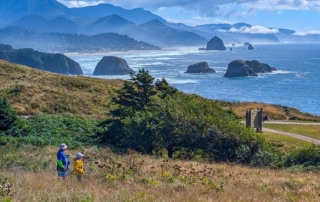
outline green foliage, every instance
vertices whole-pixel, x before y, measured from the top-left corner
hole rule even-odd
[[[299,165],[303,165],[304,167],[315,166],[320,166],[320,146],[312,145],[307,147],[299,149],[298,149],[286,155],[284,162],[284,166],[287,167]]]
[[[219,103],[209,100],[194,96],[187,95],[179,92],[168,84],[165,79],[159,80],[153,85],[153,78],[149,75],[147,71],[140,70],[136,76],[132,76],[132,82],[127,82],[124,87],[116,92],[117,96],[113,101],[117,108],[110,113],[111,117],[101,124],[107,129],[104,133],[100,134],[102,139],[106,143],[110,143],[119,147],[131,148],[141,152],[151,154],[154,152],[157,154],[165,148],[172,159],[174,152],[179,150],[190,151],[201,150],[204,157],[212,160],[223,161],[236,161],[246,163],[250,163],[256,153],[259,152],[263,145],[263,139],[260,135],[256,135],[252,130],[246,129],[232,112],[224,110]],[[157,90],[157,97],[155,89]]]
[[[7,98],[3,98],[5,99],[0,100],[0,132],[2,131],[6,131],[10,129],[14,125],[17,120],[17,116],[15,111],[11,108],[9,101],[8,102]]]
[[[153,84],[154,78],[149,75],[148,71],[142,69],[136,74],[130,74],[131,80],[133,82],[125,82],[124,87],[121,89],[115,91],[118,96],[113,98],[113,103],[119,106],[116,110],[112,111],[111,114],[116,117],[124,117],[134,113],[135,112],[141,110],[146,106],[150,105],[151,101],[151,97],[156,94]]]
[[[161,98],[165,98],[169,95],[175,94],[175,93],[179,91],[175,88],[169,85],[165,78],[162,78],[162,80],[158,80],[155,82],[155,86],[158,91],[160,92],[160,96]]]
[[[88,120],[82,118],[76,117],[70,115],[62,116],[53,116],[40,113],[40,114],[33,116],[26,120],[22,120],[20,125],[11,129],[16,134],[18,133],[20,137],[16,138],[12,137],[9,132],[9,136],[0,136],[0,144],[15,143],[19,143],[20,145],[29,144],[38,146],[53,145],[58,145],[62,142],[69,144],[71,148],[75,148],[80,146],[89,144],[93,144],[95,140],[94,138],[95,134],[99,131],[96,121]]]

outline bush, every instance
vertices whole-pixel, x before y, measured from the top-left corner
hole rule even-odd
[[[58,145],[62,142],[66,143],[72,148],[79,147],[83,145],[89,145],[95,143],[95,136],[99,129],[97,126],[97,122],[92,120],[88,120],[70,115],[60,116],[56,116],[48,115],[40,113],[25,120],[20,120],[21,124],[19,126],[11,128],[11,133],[19,134],[19,138],[15,138],[14,136],[0,136],[0,144],[14,143],[19,144],[31,144],[37,146],[54,145]]]
[[[320,146],[312,145],[311,146],[300,149],[298,149],[286,155],[285,158],[284,162],[284,166],[289,167],[299,165],[303,165],[304,167],[313,166],[319,166],[320,164]]]

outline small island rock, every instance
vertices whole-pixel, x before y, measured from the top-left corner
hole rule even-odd
[[[97,65],[93,74],[94,75],[124,75],[128,74],[133,73],[135,72],[129,67],[127,61],[119,57],[111,56],[106,56],[102,58],[102,59]]]
[[[251,44],[248,46],[248,50],[253,50],[254,49],[252,45]]]
[[[207,62],[201,62],[188,66],[187,72],[184,73],[216,73],[216,71],[214,69],[210,68]]]
[[[247,61],[239,60],[235,60],[230,63],[229,62],[228,68],[224,76],[225,77],[237,77],[254,76],[258,76],[257,72],[258,73],[262,73],[271,72],[276,70],[276,68],[270,66],[264,63],[261,63],[255,60]]]
[[[206,50],[226,50],[226,48],[223,42],[219,37],[216,36],[212,38],[207,44]]]
[[[266,73],[274,71],[278,70],[277,69],[268,65],[268,64],[258,62],[260,61],[254,60],[248,60],[244,62],[255,72],[258,73]]]
[[[237,77],[254,76],[259,76],[242,60],[235,60],[230,63],[229,62],[228,68],[224,76],[225,77]]]
[[[248,42],[245,42],[244,45],[245,46],[247,46],[252,45]]]

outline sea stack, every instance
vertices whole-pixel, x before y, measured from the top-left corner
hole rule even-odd
[[[254,76],[259,76],[242,60],[235,60],[230,63],[229,62],[228,68],[224,76],[225,77],[237,77]]]
[[[207,44],[206,50],[226,50],[226,48],[223,41],[218,37],[216,36],[212,38]]]
[[[210,68],[207,62],[200,62],[189,66],[188,67],[187,71],[184,73],[216,73],[216,71],[214,69]]]
[[[18,49],[13,49],[10,45],[6,45],[0,44],[0,59],[10,62],[38,69],[55,73],[70,75],[83,75],[82,69],[78,63],[66,56],[62,54],[57,54],[47,53],[36,51],[30,48]]]
[[[132,73],[134,73],[134,71],[129,67],[127,61],[119,57],[111,56],[104,56],[100,62],[97,65],[93,74],[94,75],[124,75]]]
[[[271,72],[276,70],[276,68],[270,66],[264,63],[260,63],[259,61],[253,60],[247,61],[239,60],[235,60],[230,63],[229,62],[228,68],[224,76],[225,77],[237,77],[254,76],[258,76],[257,72],[258,73],[262,73]]]
[[[250,45],[252,44],[248,45],[248,50],[253,50],[254,49],[252,45]]]
[[[260,61],[254,60],[248,60],[244,62],[255,72],[258,73],[269,73],[273,71],[276,71],[277,69],[268,65],[269,64],[263,63],[258,62]]]

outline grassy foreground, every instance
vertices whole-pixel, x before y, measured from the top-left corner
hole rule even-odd
[[[32,148],[25,148],[25,152],[21,151],[3,156],[11,165],[1,165],[0,179],[7,178],[9,183],[14,183],[14,187],[11,192],[13,201],[112,201],[209,201],[318,201],[320,191],[320,176],[316,173],[300,173],[249,167],[232,164],[203,163],[188,161],[169,160],[147,156],[142,156],[133,152],[125,155],[115,154],[109,149],[85,148],[80,151],[86,155],[85,164],[86,172],[83,183],[78,183],[72,173],[65,183],[56,177],[55,166],[55,159],[56,147],[46,147],[39,151],[32,151]],[[27,167],[17,165],[23,165],[24,161],[32,161],[33,166]],[[79,151],[66,151],[72,156]],[[18,161],[11,160],[16,157]]]
[[[41,112],[49,114],[63,114],[67,113],[83,117],[98,119],[104,119],[109,110],[109,106],[112,89],[118,89],[122,87],[124,81],[118,80],[110,80],[91,78],[66,76],[38,70],[0,60],[0,99],[4,96],[8,96],[12,107],[21,115],[33,115]],[[265,113],[269,115],[272,119],[288,119],[292,118],[309,121],[320,121],[320,117],[314,116],[310,114],[300,112],[295,109],[261,103],[236,103],[221,101],[222,105],[230,109],[240,117],[244,118],[246,109],[263,108]]]

